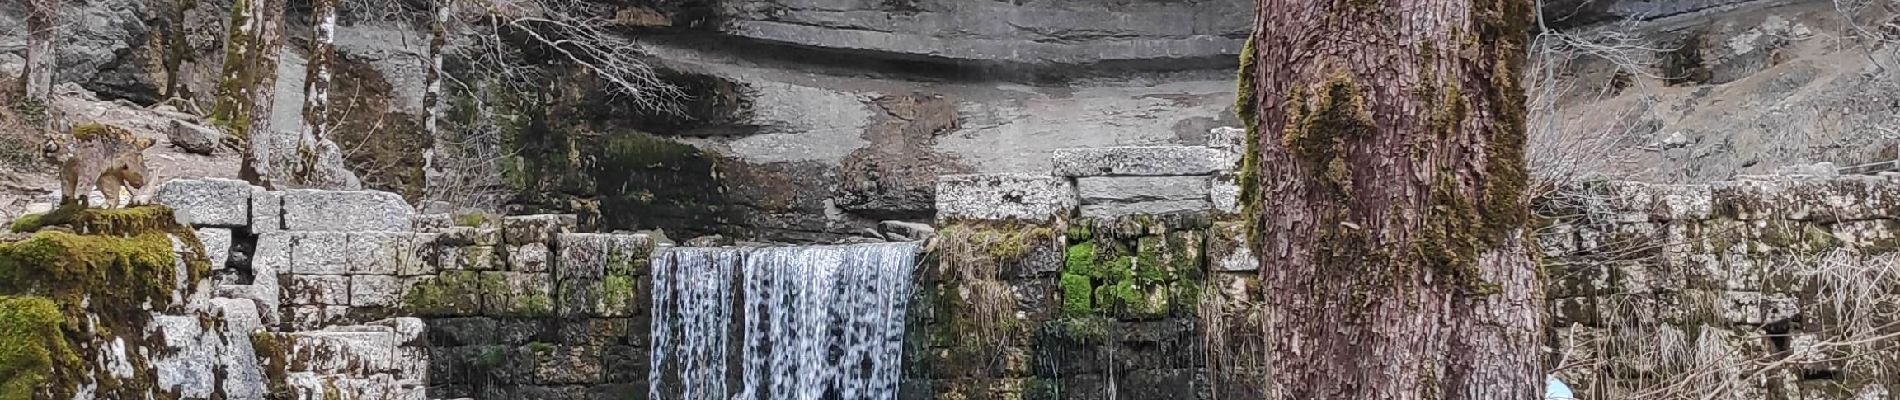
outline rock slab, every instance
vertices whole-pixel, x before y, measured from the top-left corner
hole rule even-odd
[[[1053,154],[1054,174],[1058,176],[1076,177],[1099,176],[1159,176],[1182,175],[1207,175],[1226,168],[1228,157],[1214,148],[1198,146],[1132,146],[1127,147],[1073,148],[1055,150]]]
[[[410,231],[412,226],[411,219],[415,212],[401,197],[393,193],[377,191],[330,191],[301,189],[284,191],[282,203],[283,229],[297,231]]]
[[[242,227],[250,224],[252,186],[243,181],[227,179],[208,178],[204,179],[173,179],[162,184],[154,191],[153,202],[173,208],[182,222],[197,226],[228,227]]]
[[[1067,180],[1058,177],[1017,174],[973,174],[969,175],[947,175],[939,178],[937,190],[938,219],[1011,219],[1042,220],[1065,214],[1077,204],[1074,186]]]

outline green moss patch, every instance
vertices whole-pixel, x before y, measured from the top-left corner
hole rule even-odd
[[[114,209],[102,209],[86,208],[78,204],[67,204],[46,214],[30,214],[15,220],[9,228],[15,232],[34,232],[51,226],[64,226],[74,232],[82,234],[129,236],[150,232],[183,233],[192,231],[177,221],[174,211],[167,207],[153,205]]]
[[[473,315],[482,311],[483,294],[496,293],[506,290],[506,284],[498,274],[485,274],[475,271],[446,271],[413,286],[403,299],[403,305],[408,311],[422,315],[436,316]]]
[[[114,210],[93,210],[71,206],[15,222],[13,229],[36,232],[11,242],[0,242],[0,376],[10,377],[0,388],[0,400],[20,392],[15,386],[32,379],[40,397],[67,398],[82,384],[95,384],[99,397],[140,397],[155,390],[155,378],[143,354],[133,354],[128,361],[136,372],[130,377],[114,376],[106,371],[89,371],[77,360],[98,359],[102,344],[121,338],[134,348],[162,348],[145,333],[153,309],[162,310],[172,306],[173,293],[189,288],[179,288],[181,271],[185,282],[200,282],[209,275],[209,262],[193,231],[177,223],[170,209],[158,205]],[[41,366],[51,364],[50,369],[31,368],[54,373],[9,373],[8,369],[24,365]],[[174,250],[174,238],[186,247],[183,252]]]
[[[77,371],[81,361],[65,341],[62,330],[64,319],[57,305],[47,298],[28,296],[0,296],[0,400],[30,400],[35,398],[35,391],[57,371]]]
[[[1072,240],[1066,250],[1060,277],[1063,318],[1110,316],[1126,319],[1151,319],[1189,312],[1197,299],[1204,263],[1205,229],[1211,224],[1181,223],[1179,219],[1167,224],[1155,216],[1134,216],[1113,220],[1091,222],[1097,233],[1089,240]]]

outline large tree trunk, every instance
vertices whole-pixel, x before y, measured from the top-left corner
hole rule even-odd
[[[1266,307],[1267,364],[1275,367],[1267,391],[1278,399],[1532,399],[1540,397],[1542,378],[1539,354],[1542,288],[1526,239],[1524,91],[1519,84],[1532,8],[1528,0],[1259,0],[1255,33],[1243,55],[1239,108],[1250,133],[1242,180],[1255,253],[1261,255]]]
[[[58,35],[57,23],[62,0],[28,0],[27,19],[28,41],[25,53],[25,65],[22,78],[23,95],[28,99],[50,105],[57,59],[55,41]]]

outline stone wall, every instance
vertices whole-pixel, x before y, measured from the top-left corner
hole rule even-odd
[[[936,268],[923,274],[920,301],[930,313],[915,316],[907,398],[1248,398],[1258,397],[1260,337],[1258,260],[1251,255],[1236,217],[1232,169],[1239,145],[1234,131],[1215,130],[1207,147],[1132,147],[1057,150],[1052,175],[993,174],[948,176],[940,181],[938,202],[943,233]],[[1544,200],[1537,209],[1546,218],[1535,227],[1548,278],[1550,368],[1585,398],[1665,398],[1722,393],[1724,398],[1863,398],[1890,393],[1891,336],[1900,261],[1900,176],[1793,176],[1752,177],[1706,185],[1656,185],[1633,182],[1603,182]]]
[[[1644,393],[1651,397],[1669,393],[1726,393],[1728,398],[1880,398],[1893,391],[1891,339],[1878,339],[1892,333],[1893,280],[1900,230],[1900,183],[1888,176],[1756,177],[1705,185],[1656,185],[1624,182],[1597,185],[1578,201],[1551,207],[1554,215],[1578,215],[1544,227],[1541,235],[1552,317],[1550,335],[1554,372],[1590,398],[1624,398]]]
[[[1238,131],[1217,128],[1207,146],[1155,146],[1065,149],[1054,152],[1052,175],[999,174],[947,176],[938,183],[940,238],[935,266],[921,273],[919,299],[909,328],[911,355],[906,365],[905,399],[1085,399],[1118,398],[1160,399],[1257,398],[1260,368],[1237,351],[1258,351],[1258,264],[1242,244],[1231,185],[1238,148]]]
[[[579,233],[572,215],[484,216],[417,215],[393,195],[378,192],[264,191],[237,181],[207,179],[165,182],[153,197],[196,231],[211,265],[196,293],[177,293],[185,306],[149,311],[171,354],[153,359],[155,387],[189,396],[217,392],[231,399],[266,393],[349,398],[639,398],[647,389],[651,253],[659,244],[647,235]],[[1049,174],[946,175],[938,184],[939,235],[930,262],[917,272],[917,291],[908,318],[901,399],[1255,398],[1266,367],[1254,361],[1262,346],[1258,263],[1245,244],[1232,187],[1238,132],[1221,128],[1209,134],[1209,146],[1143,146],[1055,150]],[[1552,371],[1586,398],[1664,397],[1673,391],[1727,394],[1731,399],[1840,398],[1889,392],[1886,364],[1900,356],[1883,344],[1900,303],[1900,275],[1900,182],[1889,176],[1822,177],[1780,176],[1701,185],[1604,182],[1540,204],[1539,212],[1552,217],[1537,225],[1552,322],[1548,335]]]
[[[171,180],[156,190],[155,201],[176,208],[180,219],[196,225],[212,254],[225,254],[216,265],[220,294],[253,300],[263,312],[257,324],[267,339],[259,350],[266,371],[276,365],[289,386],[269,391],[353,399],[380,399],[387,393],[432,398],[620,399],[630,393],[646,393],[647,273],[654,242],[645,235],[577,233],[574,215],[419,215],[394,194],[370,191],[260,190],[237,180]],[[289,360],[273,365],[271,356]]]

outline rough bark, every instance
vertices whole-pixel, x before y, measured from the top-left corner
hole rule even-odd
[[[1538,352],[1542,290],[1525,235],[1524,96],[1519,80],[1533,4],[1526,0],[1259,0],[1256,10],[1256,29],[1243,54],[1239,107],[1250,134],[1242,181],[1255,254],[1261,255],[1267,310],[1265,364],[1274,368],[1266,389],[1272,399],[1532,399],[1540,397],[1542,376]]]
[[[56,68],[56,55],[55,41],[58,35],[58,16],[63,0],[28,0],[27,21],[28,41],[25,53],[25,67],[23,73],[22,86],[24,97],[45,104],[50,104],[52,97],[52,90]]]
[[[213,104],[211,119],[228,131],[227,142],[241,150],[240,176],[254,185],[273,187],[264,171],[270,171],[270,143],[264,140],[253,140],[270,130],[270,116],[273,104],[277,65],[281,50],[285,0],[237,0],[232,5],[222,69],[223,73]]]

